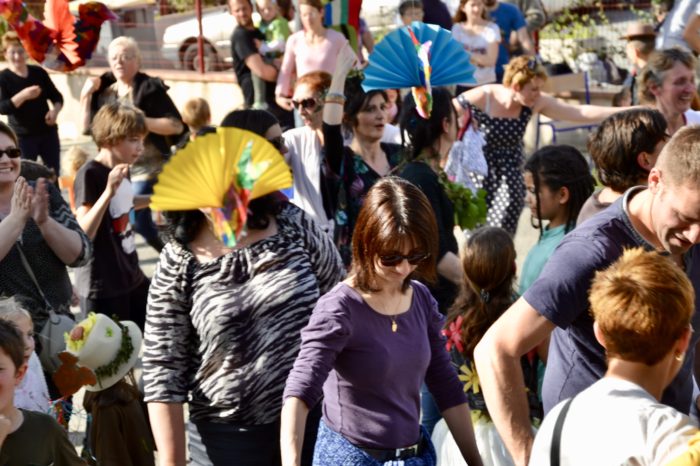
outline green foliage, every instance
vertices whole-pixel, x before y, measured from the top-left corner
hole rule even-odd
[[[448,197],[452,202],[454,207],[455,223],[463,229],[473,229],[485,223],[487,210],[486,199],[486,190],[479,189],[475,196],[470,189],[460,184],[449,181],[446,176],[442,176],[440,180],[445,190]]]

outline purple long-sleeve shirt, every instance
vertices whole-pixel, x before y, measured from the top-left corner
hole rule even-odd
[[[396,318],[397,331],[392,333],[392,319],[373,310],[354,289],[341,282],[319,300],[308,324],[302,332],[302,346],[286,384],[283,398],[298,397],[311,407],[324,395],[323,420],[328,426],[356,445],[374,448],[393,449],[415,444],[419,436],[420,399],[419,394],[421,383],[425,380],[441,411],[466,402],[462,387],[444,346],[445,341],[440,332],[444,319],[437,309],[437,304],[425,286],[414,281],[412,303],[410,309]]]

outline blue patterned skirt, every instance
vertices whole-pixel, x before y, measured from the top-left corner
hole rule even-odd
[[[436,466],[436,453],[427,431],[421,426],[422,437],[427,442],[428,448],[424,449],[422,455],[404,460],[389,461],[384,463],[379,462],[360,448],[352,444],[340,434],[333,431],[321,420],[319,426],[313,461],[313,466]]]

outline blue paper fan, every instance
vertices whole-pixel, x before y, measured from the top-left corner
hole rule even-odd
[[[375,48],[369,57],[369,65],[364,71],[363,89],[366,91],[378,89],[421,87],[425,86],[422,70],[422,65],[409,29],[409,27],[421,45],[431,40],[430,55],[430,65],[432,69],[430,80],[431,86],[444,86],[456,84],[475,83],[473,76],[476,67],[470,63],[470,56],[458,42],[453,39],[450,32],[437,26],[414,21],[411,25],[396,30],[387,35]]]

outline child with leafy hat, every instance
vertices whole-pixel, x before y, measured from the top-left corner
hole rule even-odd
[[[154,466],[154,443],[142,404],[142,395],[136,386],[133,376],[132,369],[137,360],[142,341],[142,334],[136,323],[129,321],[116,322],[104,315],[91,313],[88,318],[77,324],[66,338],[67,350],[80,367],[70,375],[70,364],[65,364],[61,369],[66,371],[56,375],[64,379],[76,379],[80,373],[86,374],[85,368],[90,369],[95,377],[82,379],[87,383],[83,405],[93,419],[88,428],[88,447],[98,465],[111,465]]]

